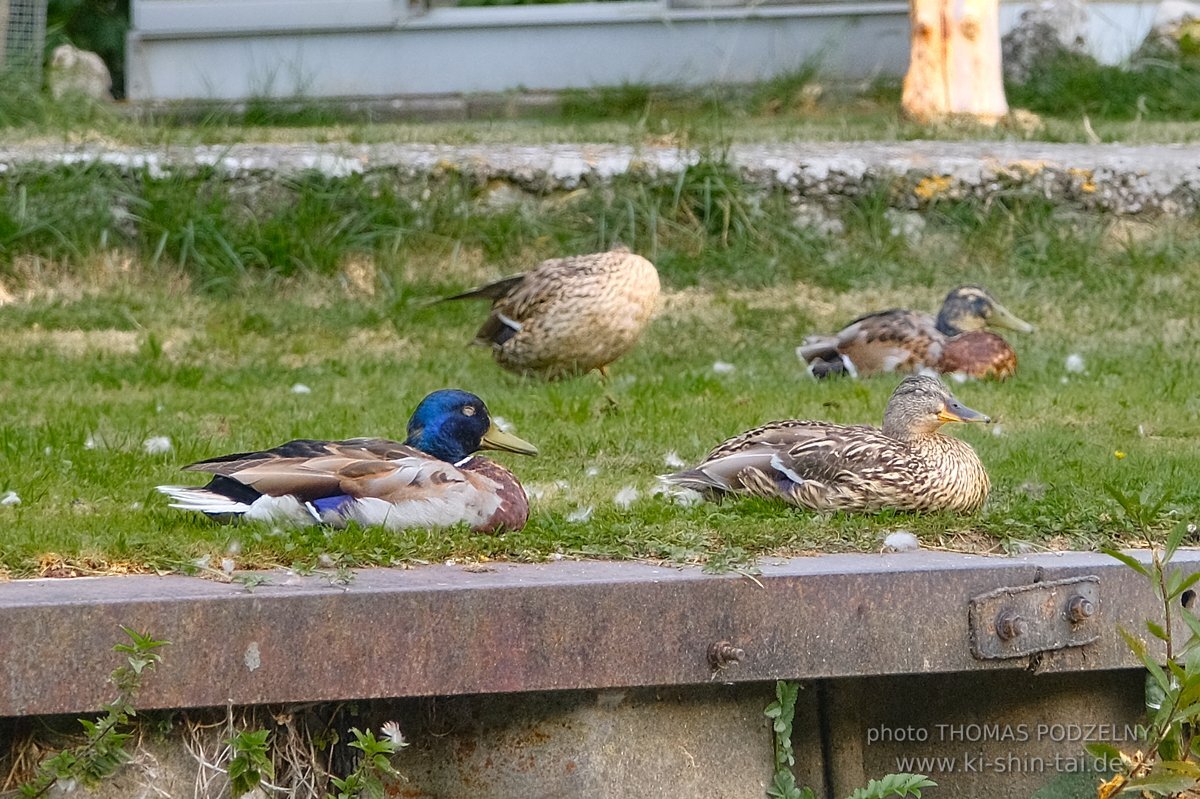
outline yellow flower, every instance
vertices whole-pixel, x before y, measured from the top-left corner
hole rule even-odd
[[[1121,460],[1126,458],[1126,453],[1120,450],[1116,450],[1113,454],[1116,459]]]

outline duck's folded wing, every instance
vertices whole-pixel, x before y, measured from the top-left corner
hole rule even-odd
[[[274,496],[292,495],[305,501],[344,493],[342,483],[349,475],[358,476],[380,470],[390,473],[396,471],[398,463],[423,462],[437,464],[441,462],[411,447],[389,440],[364,438],[341,441],[296,440],[269,450],[224,456],[188,465],[187,470],[213,473],[250,487],[259,493]]]
[[[667,482],[697,490],[742,491],[768,496],[780,494],[811,481],[822,483],[838,482],[848,474],[870,471],[896,453],[895,442],[876,429],[866,426],[847,426],[818,422],[793,420],[769,424],[746,433],[719,446],[696,468],[667,477]]]
[[[893,309],[864,316],[853,322],[836,335],[838,351],[848,357],[861,372],[869,374],[874,372],[909,371],[939,358],[941,336],[932,317],[901,309]]]

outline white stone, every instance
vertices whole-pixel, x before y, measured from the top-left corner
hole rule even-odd
[[[69,44],[64,44],[55,48],[52,53],[47,74],[47,81],[51,95],[57,101],[69,96],[80,96],[99,101],[112,101],[112,81],[110,72],[101,57],[93,52],[77,48]]]

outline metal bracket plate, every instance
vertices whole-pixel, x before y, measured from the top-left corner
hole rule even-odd
[[[1067,579],[1001,588],[972,598],[969,603],[969,624],[971,653],[974,657],[981,660],[1019,657],[1039,652],[1079,646],[1098,640],[1100,633],[1099,617],[1100,601],[1098,576],[1087,575]]]

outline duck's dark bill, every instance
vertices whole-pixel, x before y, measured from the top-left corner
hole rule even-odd
[[[538,454],[537,448],[528,442],[514,435],[502,431],[493,422],[482,438],[481,449],[488,449],[506,451],[533,456]]]
[[[972,422],[991,423],[990,417],[967,407],[956,401],[946,404],[946,406],[937,414],[939,419],[946,422],[961,422],[968,423]]]

